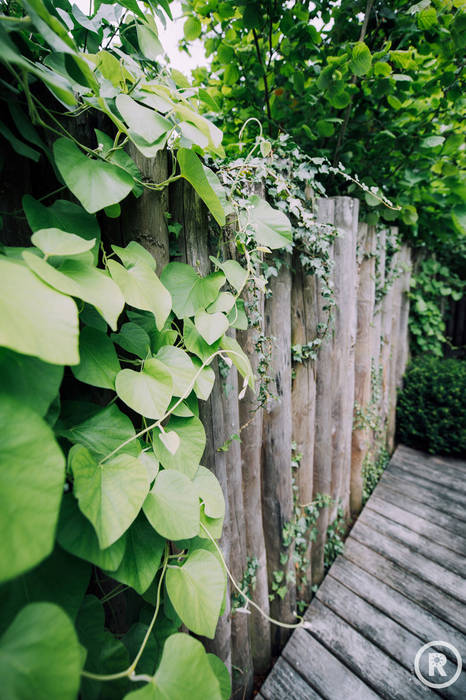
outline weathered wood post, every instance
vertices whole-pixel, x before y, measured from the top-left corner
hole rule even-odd
[[[390,369],[391,340],[395,286],[393,279],[395,275],[398,262],[398,255],[395,253],[390,261],[388,269],[386,263],[385,268],[385,286],[389,285],[382,302],[382,339],[381,352],[382,382],[381,413],[381,417],[383,428],[385,435],[385,444],[387,444],[388,436],[388,421],[390,401]],[[391,234],[396,235],[397,231],[396,227],[391,227]]]
[[[283,585],[287,585],[287,591],[283,597],[278,596],[271,602],[271,614],[278,620],[289,623],[295,621],[296,591],[293,581],[294,575],[291,547],[287,548],[283,545],[282,534],[284,526],[293,519],[293,496],[291,474],[292,444],[291,403],[291,281],[290,256],[286,254],[277,276],[272,278],[270,285],[271,296],[265,301],[265,332],[272,340],[271,365],[270,372],[272,377],[271,391],[274,396],[268,403],[264,418],[263,459],[263,516],[270,590],[275,579],[275,572],[283,572]],[[289,635],[289,630],[273,626],[271,632],[272,650],[278,653]]]
[[[313,497],[319,494],[330,495],[331,485],[331,412],[332,340],[331,333],[329,329],[323,338],[315,364],[316,372],[315,426],[314,449],[314,464]],[[312,569],[312,584],[319,584],[324,576],[324,548],[329,517],[328,508],[321,510],[316,525],[318,532],[317,537],[312,547],[311,557]],[[335,201],[329,199],[319,198],[317,205],[317,221],[322,224],[334,224]],[[316,284],[317,316],[319,324],[327,325],[328,320],[327,300],[322,296],[322,286],[317,277]]]
[[[364,419],[364,412],[371,400],[371,368],[373,356],[371,325],[373,320],[375,299],[375,248],[376,238],[374,228],[360,223],[358,230],[358,243],[359,281],[357,299],[357,331],[355,353],[355,400],[354,423],[352,437],[350,498],[350,507],[352,518],[360,512],[362,506],[363,490],[362,468],[365,457],[368,452],[371,432],[369,427]]]
[[[401,263],[403,270],[402,274],[401,291],[400,324],[399,328],[400,340],[397,363],[397,371],[396,385],[399,389],[402,384],[402,380],[409,358],[409,332],[408,328],[410,304],[409,295],[412,263],[411,262],[411,249],[404,243],[401,248]]]
[[[351,447],[354,400],[354,351],[356,339],[356,288],[357,282],[356,259],[356,248],[359,201],[348,197],[336,197],[335,202],[335,225],[340,232],[335,241],[335,259],[334,284],[336,302],[332,362],[332,481],[331,494],[334,501],[331,518],[336,514],[338,503],[341,502],[345,514],[349,515],[349,499],[351,464]]]

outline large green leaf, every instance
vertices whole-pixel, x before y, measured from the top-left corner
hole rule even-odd
[[[117,326],[117,320],[124,306],[124,299],[118,287],[112,280],[107,273],[82,260],[70,258],[65,260],[57,269],[44,260],[29,252],[25,251],[23,257],[29,268],[49,285],[64,294],[77,297],[94,306],[114,331]]]
[[[136,134],[142,138],[148,145],[152,145],[157,142],[160,148],[164,147],[168,133],[172,129],[173,123],[161,116],[154,110],[141,105],[126,94],[119,94],[116,99],[116,105],[119,111],[129,128],[129,136]],[[135,145],[138,145],[135,140]]]
[[[187,627],[193,632],[210,638],[214,637],[223,599],[225,586],[225,574],[220,564],[215,556],[206,550],[199,549],[192,552],[182,566],[169,566],[166,575],[166,586],[169,597],[177,613]]]
[[[148,589],[154,578],[159,566],[166,541],[156,533],[142,512],[141,512],[127,532],[126,537],[126,547],[124,556],[118,568],[109,574],[114,579],[130,586],[141,595]]]
[[[216,341],[220,339],[229,328],[229,324],[228,320],[224,314],[220,312],[208,313],[205,311],[201,310],[196,313],[194,322],[197,330],[207,343],[208,345],[212,345]]]
[[[254,194],[249,200],[249,205],[246,220],[249,225],[253,230],[257,244],[271,249],[275,249],[285,247],[291,244],[292,240],[292,230],[290,222],[288,218],[282,211],[272,208],[269,203]]]
[[[0,552],[0,580],[8,580],[35,566],[52,552],[64,482],[65,462],[63,455],[55,440],[52,432],[45,422],[31,409],[17,401],[5,396],[0,398],[0,420],[2,439],[0,446],[0,530],[2,534],[2,544]]]
[[[78,344],[78,314],[76,305],[73,300],[59,293],[43,283],[35,274],[21,263],[0,257],[0,344],[27,355],[32,355],[52,364],[73,365],[79,363]]]
[[[217,341],[211,345],[208,344],[200,334],[191,319],[185,319],[183,326],[183,339],[187,350],[197,356],[203,363],[206,362],[210,363],[212,359],[212,355],[220,348],[220,341]]]
[[[131,408],[143,416],[154,419],[160,419],[164,417],[172,396],[173,377],[165,365],[158,360],[153,358],[146,361],[143,370],[139,372],[129,369],[123,369],[117,374],[115,385],[118,396]]]
[[[0,672],[2,680],[2,697],[14,700],[75,700],[79,689],[81,665],[81,651],[74,627],[65,612],[56,605],[49,603],[32,603],[22,609],[0,640]]]
[[[211,666],[207,655],[201,642],[183,633],[177,633],[169,637],[165,644],[161,661],[154,678],[143,687],[126,695],[124,700],[186,700],[186,689],[189,688],[189,700],[223,700],[218,679]]]
[[[202,504],[204,505],[204,511],[209,518],[222,518],[225,514],[225,502],[223,492],[220,483],[212,471],[201,465],[200,466],[193,480],[195,486]]]
[[[359,40],[354,46],[352,52],[352,57],[349,66],[354,75],[358,76],[362,76],[369,72],[372,64],[372,57],[369,49],[365,43]]]
[[[85,156],[71,140],[61,137],[53,144],[53,152],[56,165],[65,183],[89,213],[94,213],[106,207],[121,201],[131,192],[134,183],[132,178],[127,172],[116,166],[98,159],[91,159]]]
[[[78,503],[73,494],[66,494],[62,500],[57,536],[58,541],[61,547],[74,556],[87,561],[102,569],[113,571],[118,568],[123,558],[126,546],[126,534],[119,538],[116,542],[106,549],[100,548],[96,532],[91,524],[79,509]]]
[[[223,700],[230,700],[232,692],[232,686],[230,674],[227,668],[221,659],[213,653],[208,653],[207,656],[211,667],[218,680]]]
[[[190,393],[194,385],[194,378],[197,370],[188,354],[180,348],[170,345],[163,345],[157,353],[157,359],[165,365],[172,376],[173,384],[173,394],[178,397],[184,396],[186,392]]]
[[[92,250],[95,244],[95,239],[88,240],[72,233],[68,233],[56,228],[47,228],[36,231],[31,237],[31,242],[43,252],[47,256],[66,256],[79,255],[88,251]]]
[[[198,494],[196,489],[190,479],[182,473],[171,470],[163,470],[157,475],[154,485],[147,497],[143,507],[145,515],[155,530],[162,536],[172,540],[186,539],[196,536],[199,532],[199,524],[200,510]]]
[[[120,370],[120,366],[114,346],[109,337],[104,333],[87,325],[81,331],[79,340],[80,364],[72,368],[72,372],[77,379],[85,383],[102,388],[114,389],[115,385],[115,378]]]
[[[78,500],[80,509],[93,525],[96,531],[100,546],[104,549],[118,540],[135,519],[141,508],[150,487],[145,466],[137,459],[130,455],[122,453],[118,454],[103,464],[99,464],[85,447],[76,444],[70,451],[69,461],[74,478],[74,492]]]
[[[179,318],[193,317],[198,310],[204,309],[216,299],[220,289],[225,282],[225,275],[221,272],[212,273],[203,279],[190,265],[173,261],[165,267],[161,276],[161,280],[172,296],[173,310]]]
[[[204,202],[219,225],[222,226],[225,224],[225,212],[221,202],[217,194],[210,183],[206,175],[202,164],[197,155],[192,151],[185,148],[179,148],[177,155],[178,162],[180,166],[181,174],[192,186],[200,197]]]
[[[159,60],[160,54],[163,54],[163,48],[156,34],[151,30],[149,26],[137,23],[137,36],[140,49],[143,55],[148,59],[154,61]]]
[[[223,271],[229,283],[235,288],[237,292],[241,292],[248,278],[248,271],[244,268],[235,260],[229,260],[222,262],[213,256],[209,256],[213,263]]]
[[[170,293],[154,272],[148,265],[141,262],[128,270],[117,262],[109,259],[108,266],[111,276],[120,288],[127,303],[136,308],[152,312],[156,320],[158,330],[162,330],[171,310],[172,301]]]
[[[43,417],[47,412],[50,405],[57,395],[63,376],[63,367],[46,363],[34,357],[20,354],[5,348],[0,348],[0,394],[5,394],[17,399]]]
[[[129,322],[122,325],[118,334],[112,334],[111,338],[115,343],[128,352],[136,355],[142,359],[146,359],[150,351],[150,338],[146,331],[139,325],[133,322]]]
[[[167,430],[176,432],[180,440],[180,444],[176,452],[173,454],[167,449],[160,438],[160,429],[154,429],[153,434],[153,444],[154,452],[157,458],[165,468],[179,471],[192,478],[196,472],[204,451],[206,442],[206,437],[204,428],[201,421],[197,417],[185,418],[181,418],[172,416],[166,428]]]
[[[145,249],[142,245],[135,241],[131,241],[126,247],[121,247],[116,245],[112,245],[112,249],[120,258],[126,268],[130,268],[141,263],[146,265],[154,271],[156,270],[156,261],[148,250]]]

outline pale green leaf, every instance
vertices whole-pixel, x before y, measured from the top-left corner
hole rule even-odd
[[[217,351],[220,346],[220,341],[215,342],[213,345],[208,345],[207,343],[202,337],[191,320],[185,317],[183,327],[183,339],[187,350],[200,358],[204,362],[210,362],[213,354]]]
[[[165,365],[172,376],[173,384],[173,394],[178,397],[188,394],[193,389],[196,370],[191,359],[187,353],[180,348],[170,345],[163,345],[157,353],[157,359]]]
[[[223,271],[229,283],[235,288],[237,292],[241,292],[248,278],[248,271],[240,265],[237,261],[229,260],[222,262],[213,256],[209,256],[212,262]]]
[[[112,249],[119,257],[126,268],[130,268],[140,263],[144,264],[151,268],[154,272],[156,268],[156,262],[155,260],[149,251],[136,241],[131,241],[125,248],[116,245],[112,245]]]
[[[146,58],[152,61],[156,61],[159,60],[160,55],[164,53],[163,48],[156,34],[146,25],[137,23],[136,27],[139,46],[142,53]]]
[[[162,330],[171,310],[172,301],[170,293],[151,268],[142,262],[127,270],[114,260],[108,260],[108,267],[112,278],[120,288],[126,301],[130,305],[143,310],[150,311],[154,314],[158,329]]]
[[[123,324],[118,334],[112,334],[111,339],[118,345],[130,353],[136,355],[142,359],[146,359],[150,351],[150,338],[146,331],[136,323],[130,322]]]
[[[118,396],[132,409],[143,416],[154,419],[160,419],[164,417],[172,396],[173,383],[171,374],[162,362],[156,359],[150,359],[145,362],[143,370],[139,372],[129,369],[122,369],[117,376],[115,386]]]
[[[210,313],[221,311],[220,312],[228,313],[231,310],[235,303],[235,297],[229,292],[220,292],[216,300],[205,309]]]
[[[137,148],[139,143],[138,139],[133,137],[140,137],[149,146],[157,144],[159,150],[164,147],[168,136],[168,132],[172,129],[173,125],[170,121],[163,117],[154,110],[144,106],[135,101],[128,94],[120,93],[116,99],[116,106],[129,128],[128,135],[132,138]]]
[[[202,27],[200,20],[194,16],[189,16],[186,20],[183,27],[184,38],[188,41],[193,41],[199,37],[201,33]]]
[[[218,680],[221,692],[222,700],[230,700],[232,692],[232,686],[230,674],[227,668],[221,659],[213,653],[208,653],[207,656],[211,667]]]
[[[177,433],[180,439],[180,445],[175,454],[171,454],[163,444],[160,439],[160,430],[156,428],[153,432],[153,446],[155,455],[157,458],[166,469],[182,472],[189,477],[193,477],[196,472],[204,451],[206,442],[205,431],[201,421],[195,416],[189,418],[171,417],[166,429]]]
[[[292,231],[291,224],[288,218],[282,211],[272,208],[269,203],[255,195],[248,199],[248,209],[246,217],[246,221],[253,230],[257,244],[262,246],[266,246],[272,249],[282,248],[292,243]]]
[[[216,341],[223,336],[223,334],[229,329],[229,323],[225,315],[219,312],[213,313],[208,313],[202,310],[196,312],[195,317],[195,327],[207,343],[208,345],[212,345]]]
[[[178,262],[172,262],[165,267],[161,276],[162,282],[171,294],[174,311],[179,318],[193,317],[198,310],[204,309],[216,299],[220,289],[225,282],[225,275],[221,272],[213,273],[203,278],[189,265]]]
[[[198,493],[191,480],[183,473],[171,470],[163,470],[157,476],[153,486],[144,503],[143,510],[152,527],[162,536],[172,540],[188,539],[199,534],[199,523],[200,511]]]
[[[81,254],[91,250],[95,244],[95,239],[87,240],[72,233],[67,233],[57,228],[49,228],[36,231],[31,237],[31,242],[43,252],[47,256],[69,256]]]
[[[193,484],[197,490],[200,499],[204,507],[204,511],[209,518],[222,518],[225,514],[225,502],[223,492],[220,483],[212,471],[201,465],[200,466],[193,480]]]
[[[227,335],[224,335],[220,342],[222,349],[224,349],[244,379],[246,379],[250,387],[254,390],[254,378],[250,362],[237,341],[233,338]]]
[[[214,370],[210,367],[206,366],[201,371],[195,382],[194,389],[198,398],[206,401],[209,397],[215,382],[215,375]],[[201,366],[201,360],[193,356],[192,361],[198,371]]]
[[[221,227],[225,224],[225,212],[220,199],[207,178],[202,164],[197,155],[192,151],[185,148],[178,149],[177,158],[180,167],[181,175],[189,182],[206,205],[214,218]]]

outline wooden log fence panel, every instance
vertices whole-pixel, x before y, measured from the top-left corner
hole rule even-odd
[[[398,363],[403,344],[401,334],[400,319],[401,321],[401,302],[403,290],[403,250],[395,252],[393,263],[395,268],[396,280],[395,278],[392,299],[392,318],[390,336],[390,349],[388,387],[387,431],[387,448],[390,453],[393,452],[395,435],[396,401],[396,396],[399,379],[399,372]]]
[[[401,259],[402,271],[400,295],[399,343],[396,365],[397,369],[396,374],[396,386],[398,390],[402,384],[402,380],[409,358],[409,332],[408,325],[409,319],[410,301],[408,296],[410,288],[412,263],[411,262],[411,249],[404,243],[401,248]]]

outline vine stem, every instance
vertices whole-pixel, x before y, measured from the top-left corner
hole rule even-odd
[[[272,624],[279,627],[289,629],[294,629],[302,627],[308,628],[310,623],[307,622],[301,619],[299,623],[288,623],[282,622],[271,617],[266,613],[250,598],[242,590],[234,578],[226,562],[222,552],[215,539],[214,539],[209,531],[201,521],[200,526],[214,545],[221,559],[224,569],[233,585],[238,592],[248,604],[252,605],[262,616]]]

